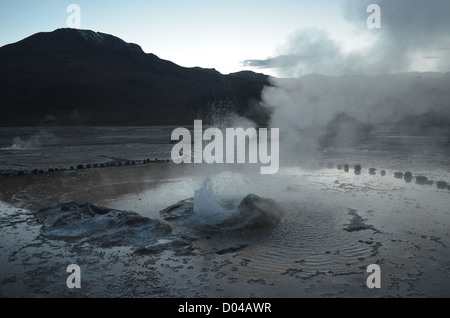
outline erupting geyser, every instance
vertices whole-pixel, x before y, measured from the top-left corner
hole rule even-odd
[[[188,223],[192,225],[206,226],[207,228],[221,231],[244,230],[254,230],[270,228],[277,226],[282,220],[285,214],[285,210],[276,201],[253,194],[248,194],[236,205],[235,201],[229,199],[223,198],[223,200],[219,200],[210,208],[219,210],[220,216],[208,218],[204,216],[205,211],[200,213],[196,212],[195,199],[189,199],[181,201],[159,212],[165,221],[178,221],[182,223]],[[217,215],[217,211],[210,210],[212,216]]]

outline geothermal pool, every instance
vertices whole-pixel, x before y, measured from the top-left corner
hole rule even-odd
[[[142,163],[144,151],[161,151],[160,158],[165,158],[163,149],[170,149],[170,145],[159,143],[143,143],[144,138],[134,135],[131,142],[123,142],[121,151],[117,139],[99,144],[91,139],[66,143],[62,137],[51,145],[38,145],[39,151],[50,150],[61,169],[67,166],[65,153],[60,146],[94,148],[70,163],[100,163],[111,159],[136,160],[135,164],[92,169],[70,170],[39,174],[27,173],[5,177],[0,180],[1,196],[0,294],[7,297],[46,297],[50,296],[109,297],[392,297],[448,297],[450,288],[450,252],[449,248],[450,190],[442,185],[450,181],[448,136],[377,136],[370,144],[324,148],[313,154],[282,159],[279,172],[274,175],[259,175],[259,168],[248,165],[178,165],[168,162]],[[143,239],[130,221],[114,226],[115,232],[85,233],[75,237],[69,235],[79,224],[76,218],[64,219],[66,227],[52,228],[38,217],[36,211],[64,202],[90,203],[116,211],[132,211],[145,218],[171,228],[171,233],[152,232]],[[217,226],[230,215],[236,213],[239,202],[250,193],[275,201],[285,211],[279,223],[260,228],[230,228]],[[28,150],[11,148],[12,144],[4,143],[2,159],[7,171],[49,168],[45,159],[37,159],[26,169],[13,165],[14,151],[23,161]],[[66,286],[66,267],[74,262],[82,268],[82,289],[70,291]],[[371,289],[366,286],[369,264],[379,264],[381,271],[381,289]],[[83,221],[108,230],[108,214],[94,215],[90,211]],[[179,210],[176,218],[168,218],[160,212],[175,204],[195,212],[190,214]],[[133,156],[132,148],[146,150]],[[411,179],[403,177],[408,170],[413,174]],[[55,231],[47,233],[42,224]],[[82,208],[74,206],[74,213],[79,213]],[[424,184],[418,175],[428,179]],[[118,240],[125,233],[127,240]],[[360,172],[353,167],[361,165]]]

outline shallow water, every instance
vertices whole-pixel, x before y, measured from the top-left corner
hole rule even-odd
[[[171,224],[175,234],[192,237],[197,253],[186,258],[172,256],[169,251],[157,258],[152,258],[163,285],[169,286],[158,294],[152,294],[142,284],[139,295],[185,295],[287,297],[326,296],[449,296],[450,284],[450,238],[448,229],[450,224],[450,190],[438,188],[436,182],[440,180],[450,182],[449,147],[445,136],[422,136],[392,137],[383,136],[374,139],[372,144],[324,148],[307,163],[298,163],[292,158],[283,161],[279,172],[275,175],[260,175],[257,169],[251,166],[178,165],[163,163],[12,177],[2,179],[2,200],[23,207],[33,209],[62,201],[91,202],[116,209],[134,211],[144,216],[162,220],[159,211],[182,200],[193,197],[205,188],[205,180],[210,180],[209,187],[204,193],[209,200],[204,201],[204,214],[208,205],[223,197],[241,198],[250,193],[274,199],[286,209],[287,213],[282,223],[274,228],[255,231],[210,231],[199,225],[217,221],[217,215],[211,214],[211,220],[203,216],[195,222],[179,222]],[[91,278],[97,275],[105,278],[101,271],[108,268],[110,292],[92,288],[90,294],[103,295],[122,295],[117,290],[126,289],[124,275],[131,279],[149,261],[148,257],[125,256],[118,261],[111,253],[103,267],[91,265]],[[2,207],[2,227],[7,228],[2,242],[33,239],[22,237],[20,227],[14,230],[8,218],[15,209]],[[365,287],[366,269],[369,264],[379,264],[382,271],[382,289],[374,291]],[[393,177],[396,171],[411,171],[413,176],[422,175],[432,180],[433,184],[417,185],[414,178],[410,181]],[[87,160],[92,153],[113,152],[108,146],[89,144],[95,151],[80,156]],[[80,258],[95,263],[95,257],[88,257],[84,246],[75,248]],[[58,164],[65,165],[66,155],[54,155]],[[9,255],[15,248],[2,244],[2,251]],[[338,170],[337,164],[350,164],[350,171]],[[13,160],[14,153],[4,150],[8,155],[3,164]],[[355,174],[354,164],[362,164],[361,174]],[[136,159],[142,155],[130,152],[129,159]],[[7,272],[2,269],[3,281],[9,282]],[[47,254],[56,252],[59,248],[48,248]],[[9,266],[6,256],[2,260],[2,266]],[[52,146],[55,153],[66,149]],[[370,167],[377,169],[373,175],[369,174]],[[379,173],[383,168],[386,172],[385,177]],[[75,156],[71,162],[83,160]],[[6,165],[8,169],[14,170],[16,166]],[[43,166],[47,160],[40,158]],[[113,137],[107,144],[115,142]]]
[[[10,128],[0,127],[0,169],[9,171],[57,168],[67,168],[81,164],[92,164],[109,162],[115,159],[128,160],[138,160],[159,158],[170,159],[170,135],[174,127],[28,127]]]

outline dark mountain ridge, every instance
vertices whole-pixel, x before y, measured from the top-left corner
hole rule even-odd
[[[224,75],[213,69],[205,69],[198,67],[186,68],[144,52],[139,45],[128,43],[111,35],[88,30],[66,29],[59,29],[52,32],[38,33],[18,42],[0,48],[0,102],[0,126],[37,125],[47,124],[56,125],[146,125],[191,124],[194,119],[206,119],[211,109],[222,108],[248,118],[262,125],[266,124],[271,114],[259,104],[262,88],[270,83],[268,76],[247,71]]]

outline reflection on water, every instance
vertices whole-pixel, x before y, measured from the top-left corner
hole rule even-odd
[[[10,128],[0,127],[0,170],[24,170],[56,168],[67,168],[72,165],[101,163],[110,161],[116,158],[126,160],[139,160],[159,158],[170,158],[170,137],[173,127],[54,127],[36,128],[32,127],[16,128]]]
[[[350,147],[346,145],[323,148],[320,153],[300,158],[287,158],[280,154],[281,164],[278,174],[268,176],[260,175],[257,169],[244,165],[177,165],[165,163],[31,176],[24,178],[4,178],[1,185],[15,187],[2,193],[4,199],[9,201],[53,204],[62,201],[91,202],[116,209],[134,211],[144,216],[162,220],[159,211],[184,199],[193,198],[199,213],[206,223],[209,218],[220,221],[224,206],[217,208],[220,198],[242,198],[250,193],[273,199],[283,206],[287,213],[281,224],[268,230],[205,231],[193,222],[172,223],[174,234],[188,236],[203,258],[199,262],[211,268],[222,262],[217,280],[227,276],[229,284],[238,283],[240,287],[258,283],[258,290],[270,296],[273,290],[285,290],[277,295],[291,296],[295,290],[287,290],[286,282],[295,282],[320,276],[319,283],[326,277],[364,273],[367,265],[377,262],[386,273],[383,281],[388,291],[401,286],[407,292],[406,286],[420,296],[419,290],[413,288],[420,285],[425,294],[432,295],[437,285],[441,286],[438,292],[447,293],[450,281],[446,275],[450,270],[449,234],[450,217],[448,207],[450,191],[444,187],[439,187],[437,181],[450,182],[450,151],[447,139],[440,136],[394,136],[380,135],[371,139],[370,143]],[[53,128],[42,132],[26,128],[9,129],[3,128],[0,143],[0,164],[2,170],[12,170],[25,167],[69,165],[73,163],[93,163],[116,157],[129,159],[169,157],[171,145],[168,141],[172,128],[139,128]],[[418,183],[395,177],[395,173],[411,171],[411,180],[421,175],[434,183]],[[183,272],[189,283],[195,278]],[[276,283],[282,279],[283,283],[280,288]],[[361,165],[361,169],[354,170],[356,164]],[[235,290],[237,285],[230,285],[230,290]],[[348,171],[342,168],[348,163]]]
[[[0,170],[26,170],[56,168],[67,168],[81,164],[92,164],[108,162],[115,159],[127,160],[162,159],[170,159],[170,152],[173,146],[170,142],[171,133],[176,127],[168,126],[164,127],[21,127],[17,128],[0,127]],[[280,142],[280,156],[281,164],[291,163],[306,165],[311,162],[328,161],[335,165],[340,164],[363,164],[367,168],[372,167],[404,171],[410,170],[420,174],[429,174],[433,178],[443,173],[450,174],[450,129],[438,128],[428,131],[426,135],[403,135],[386,128],[386,132],[381,129],[372,135],[350,144],[345,139],[333,140],[332,144],[323,144],[319,152],[299,153],[289,145],[283,144],[283,137]]]

